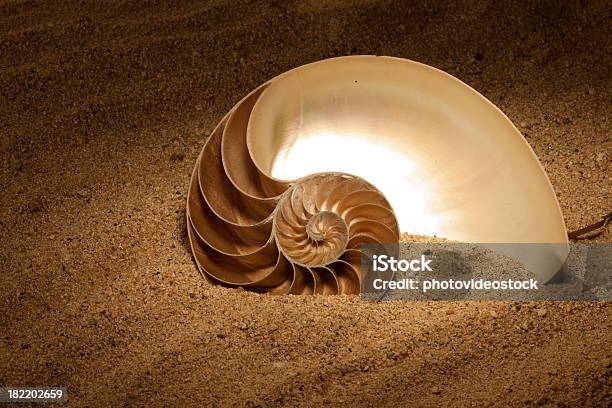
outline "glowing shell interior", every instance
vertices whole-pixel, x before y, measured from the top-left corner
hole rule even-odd
[[[359,56],[326,60],[296,68],[268,81],[239,102],[212,132],[198,160],[192,178],[187,208],[188,231],[196,263],[204,276],[215,283],[269,293],[359,293],[361,279],[359,246],[363,243],[397,243],[400,231],[476,243],[558,243],[553,257],[530,253],[515,254],[545,282],[557,271],[567,255],[566,230],[555,194],[541,165],[523,137],[503,113],[469,86],[437,69],[411,61],[389,57]]]

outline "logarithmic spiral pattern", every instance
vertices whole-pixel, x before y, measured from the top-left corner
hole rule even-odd
[[[210,135],[198,159],[192,176],[188,199],[187,214],[188,233],[194,257],[201,274],[215,284],[272,294],[356,294],[360,292],[362,280],[360,246],[365,243],[396,243],[399,238],[398,223],[390,204],[377,188],[359,177],[341,173],[316,173],[291,181],[277,180],[259,170],[252,158],[247,145],[247,130],[252,109],[266,84],[237,104],[226,116]]]

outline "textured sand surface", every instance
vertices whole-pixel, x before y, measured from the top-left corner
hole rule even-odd
[[[446,6],[434,2],[322,1],[239,2],[129,1],[0,1],[0,385],[59,385],[68,387],[70,406],[265,406],[329,404],[347,406],[607,406],[612,400],[612,305],[608,303],[365,303],[354,297],[268,297],[210,286],[197,274],[186,240],[184,210],[191,169],[208,133],[234,103],[261,82],[292,67],[328,57],[350,54],[384,54],[412,59],[446,70],[484,94],[517,124],[542,161],[557,192],[569,230],[593,222],[610,210],[612,201],[611,78],[610,6],[603,2],[581,8],[552,1],[536,6],[459,2]],[[595,241],[612,242],[612,228]]]

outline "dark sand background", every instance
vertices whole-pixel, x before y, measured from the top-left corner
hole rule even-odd
[[[341,54],[380,54],[409,58],[441,68],[468,83],[500,107],[521,129],[550,174],[570,230],[592,222],[610,210],[612,187],[610,2],[546,2],[531,4],[480,2],[328,1],[0,1],[0,385],[55,385],[68,387],[70,406],[267,406],[328,404],[338,406],[609,406],[612,400],[612,305],[608,303],[365,303],[354,297],[267,297],[209,286],[197,273],[186,241],[184,212],[190,172],[209,132],[233,104],[261,82],[292,67]],[[612,228],[594,241],[612,242]]]

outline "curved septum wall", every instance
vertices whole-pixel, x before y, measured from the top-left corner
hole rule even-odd
[[[251,112],[262,87],[237,105],[217,127],[210,136],[199,158],[193,174],[188,201],[188,231],[195,259],[202,274],[213,283],[255,291],[277,294],[356,294],[360,292],[362,278],[360,245],[366,243],[397,243],[399,236],[398,223],[390,204],[377,188],[361,178],[347,174],[333,172],[312,174],[294,181],[283,181],[274,179],[260,171],[254,163],[247,146],[246,134]]]

